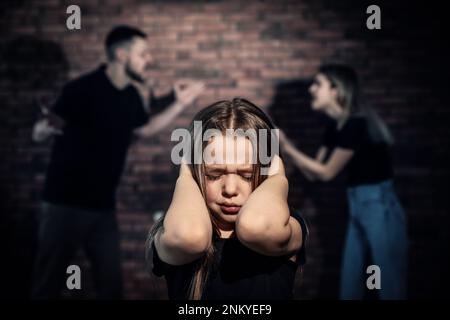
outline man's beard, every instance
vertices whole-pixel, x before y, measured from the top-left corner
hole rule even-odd
[[[128,77],[135,81],[139,82],[140,83],[144,83],[144,79],[141,75],[136,72],[131,68],[129,63],[127,63],[125,67],[125,71]]]

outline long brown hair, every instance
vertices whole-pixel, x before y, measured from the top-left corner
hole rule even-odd
[[[203,152],[209,141],[203,141],[203,135],[207,129],[216,129],[225,134],[226,129],[241,129],[245,130],[252,129],[256,130],[263,129],[267,130],[267,140],[271,142],[271,129],[274,129],[274,125],[262,110],[249,101],[241,98],[235,98],[231,101],[226,100],[217,102],[203,109],[195,115],[189,128],[191,140],[191,150],[201,147]],[[209,210],[213,230],[213,244],[208,251],[197,263],[188,291],[188,298],[196,300],[201,299],[204,287],[214,262],[215,248],[214,244],[216,239],[220,238],[220,234],[215,215]],[[205,168],[204,163],[196,164],[194,160],[195,152],[191,152],[191,159],[189,167],[192,173],[194,179],[197,183],[204,198],[205,198]],[[268,177],[265,175],[261,175],[261,163],[258,156],[257,160],[253,167],[252,191]],[[155,236],[159,230],[163,227],[164,215],[154,225],[150,231],[147,241],[146,252],[148,254]],[[197,136],[194,136],[194,121],[201,121],[201,132],[197,132]],[[257,134],[257,145],[252,147],[254,151],[260,145],[259,136]],[[268,142],[267,147],[268,154],[272,155],[271,144]]]
[[[342,64],[324,64],[319,69],[319,73],[323,74],[330,82],[332,87],[337,88],[338,92],[337,102],[347,111],[349,115],[360,115],[367,119],[369,135],[372,141],[378,143],[380,142],[392,145],[394,141],[392,134],[386,124],[376,112],[374,109],[365,104],[361,103],[361,97],[358,77],[354,69],[349,66]]]

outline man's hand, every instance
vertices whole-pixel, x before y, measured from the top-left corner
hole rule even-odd
[[[174,89],[177,102],[183,105],[183,106],[187,106],[191,104],[204,90],[205,86],[203,82],[195,81],[180,80],[180,81],[175,82]]]
[[[32,134],[32,139],[37,142],[45,141],[49,136],[54,135],[59,135],[64,134],[62,130],[65,125],[64,119],[57,115],[51,112],[46,106],[39,102],[39,107],[43,118],[35,123]]]
[[[65,124],[65,120],[61,117],[50,111],[46,106],[40,105],[41,111],[43,117],[48,120],[48,125],[54,129],[55,133],[63,134],[62,133],[62,129],[64,128]]]
[[[164,111],[159,113],[155,116],[151,118],[150,122],[144,126],[135,130],[135,133],[140,136],[148,137],[155,134],[173,122],[174,118],[187,106],[193,102],[204,89],[204,84],[200,82],[188,81],[179,81],[175,83],[174,88],[176,101],[168,108]]]
[[[44,118],[36,123],[33,129],[33,132],[32,137],[34,141],[39,142],[43,141],[49,137],[50,136],[56,134],[56,135],[60,135],[63,133],[62,130],[55,127],[51,125],[49,120],[48,118]]]

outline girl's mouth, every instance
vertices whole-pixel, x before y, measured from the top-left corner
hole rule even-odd
[[[237,214],[241,208],[241,206],[229,206],[221,205],[220,207],[223,213],[228,214]]]

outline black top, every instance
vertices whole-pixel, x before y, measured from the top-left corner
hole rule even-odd
[[[308,230],[304,220],[295,212],[291,215],[299,221],[302,229],[303,239],[302,247],[297,254],[297,262],[291,261],[289,256],[272,257],[259,254],[241,244],[237,237],[226,239],[216,239],[215,244],[216,249],[215,260],[215,265],[212,270],[203,291],[202,300],[235,299],[292,299],[295,274],[299,264],[302,265],[306,262],[305,245]],[[182,300],[187,299],[187,291],[196,266],[199,260],[180,266],[174,266],[161,261],[153,243],[152,247],[153,259],[153,273],[158,276],[165,276],[167,284],[169,298],[175,300]]]
[[[354,154],[348,164],[348,179],[347,183],[349,187],[361,185],[378,183],[384,180],[391,179],[393,176],[392,162],[389,147],[386,143],[374,143],[370,137],[366,118],[359,116],[351,116],[340,130],[337,129],[336,122],[332,121],[325,131],[323,144],[327,147],[329,156],[336,147],[353,150]]]
[[[53,109],[54,113],[62,117],[66,123],[62,135],[56,135],[54,142],[43,195],[44,200],[54,203],[68,205],[88,209],[111,211],[115,209],[115,193],[124,165],[128,148],[133,136],[133,129],[143,125],[148,121],[149,115],[144,109],[140,95],[132,85],[120,90],[113,85],[105,73],[106,66],[101,66],[97,70],[70,82],[65,86]],[[174,99],[172,93],[171,98],[165,98],[164,103],[169,105]],[[155,105],[160,108],[157,103],[151,103],[152,109]]]

